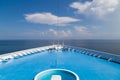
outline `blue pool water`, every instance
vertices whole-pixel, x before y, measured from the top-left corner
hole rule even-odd
[[[120,64],[115,63],[105,60],[94,57],[79,53],[71,51],[64,51],[58,50],[60,51],[54,51],[48,52],[50,51],[45,51],[43,52],[30,55],[20,58],[11,60],[5,63],[1,63],[0,66],[0,80],[33,80],[36,75],[40,72],[49,69],[53,69],[57,68],[66,69],[70,70],[76,73],[80,78],[80,80],[120,80]]]

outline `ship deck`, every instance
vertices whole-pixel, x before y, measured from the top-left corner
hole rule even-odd
[[[74,49],[74,50],[70,48],[68,49],[63,49],[61,48],[55,49],[51,48],[53,49],[49,49],[33,52],[32,53],[32,54],[21,56],[14,58],[5,59],[9,61],[2,61],[0,64],[0,80],[33,80],[36,75],[40,72],[49,69],[57,69],[57,68],[70,70],[74,72],[79,76],[80,80],[119,80],[120,78],[119,73],[120,75],[120,64],[118,63],[112,62],[112,59],[110,62],[110,58],[107,60],[99,57],[102,57],[100,56],[92,55],[92,56],[86,52],[85,52],[78,50],[78,51]]]

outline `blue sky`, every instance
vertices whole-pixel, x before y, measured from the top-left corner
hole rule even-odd
[[[120,39],[120,7],[120,0],[0,0],[0,39],[58,39],[56,38],[65,39]]]

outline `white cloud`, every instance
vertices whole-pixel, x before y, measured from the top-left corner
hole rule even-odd
[[[78,10],[78,13],[84,13],[91,4],[91,2],[79,3],[81,2],[75,2],[73,3],[69,6]]]
[[[61,35],[64,35],[64,37],[69,37],[73,34],[72,33],[70,30],[64,31],[63,29],[61,32]]]
[[[53,29],[49,29],[49,30],[53,35],[58,36],[58,32],[57,31]]]
[[[73,33],[69,30],[64,31],[66,30],[61,30],[49,29],[49,32],[53,34],[53,36],[61,38],[68,37],[70,37],[72,34]]]
[[[90,32],[87,30],[89,29],[83,26],[75,26],[74,28],[79,34],[86,35],[90,35]]]
[[[51,36],[58,38],[84,38],[89,37],[93,34],[88,30],[90,29],[84,26],[74,26],[73,28],[75,29],[69,30],[70,29],[66,30],[61,30],[49,29],[48,34],[47,32],[48,35],[53,34]]]
[[[89,15],[90,14],[94,14],[100,17],[104,17],[103,16],[113,12],[117,9],[120,4],[120,0],[94,0],[90,2],[88,2],[88,1],[84,3],[78,2],[74,2],[69,6],[71,7],[75,9],[76,9],[78,14],[84,14],[82,13]]]
[[[24,33],[20,33],[27,38],[33,37],[37,39],[38,38],[39,39],[43,39],[41,38],[46,39],[84,39],[91,38],[91,34],[93,33],[90,32],[90,28],[88,28],[84,26],[77,26],[73,27],[71,30],[71,28],[67,29],[64,29],[64,28],[60,30],[59,30],[52,28],[44,30],[37,29],[33,29],[28,31],[25,31]]]
[[[25,16],[25,20],[27,20],[29,22],[34,23],[45,24],[59,26],[65,26],[73,22],[81,21],[79,19],[68,17],[59,17],[55,15],[54,15],[51,13],[35,13],[33,14],[26,14]]]

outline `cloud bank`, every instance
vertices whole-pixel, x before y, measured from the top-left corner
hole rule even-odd
[[[91,34],[88,28],[84,26],[73,26],[73,27],[72,31],[71,29],[64,30],[60,30],[54,29],[52,28],[47,31],[47,34],[51,34],[53,36],[51,37],[65,38],[74,38],[72,37],[77,38],[82,38],[88,36],[89,36],[90,38]]]
[[[94,14],[100,17],[104,17],[102,16],[115,12],[113,11],[117,11],[116,10],[120,4],[120,0],[95,0],[91,1],[87,1],[83,3],[81,2],[72,2],[74,3],[70,4],[70,7],[75,9],[78,11],[75,11],[79,14],[87,14],[87,15],[91,14],[95,15]]]

